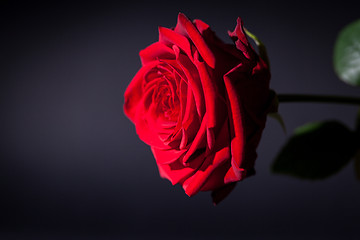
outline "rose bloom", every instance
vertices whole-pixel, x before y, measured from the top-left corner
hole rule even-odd
[[[200,20],[190,21],[185,15],[179,13],[176,28],[159,27],[159,40],[140,52],[142,67],[135,76],[126,89],[124,111],[127,116],[135,125],[137,133],[141,140],[150,146],[156,161],[161,177],[168,179],[173,185],[181,184],[187,195],[192,196],[201,191],[213,191],[212,196],[215,204],[222,200],[233,188],[236,182],[254,174],[254,163],[257,156],[256,149],[259,143],[273,97],[269,89],[270,72],[268,66],[253,49],[244,32],[242,20],[238,17],[236,29],[228,34],[235,44],[226,44],[219,39],[206,23]]]

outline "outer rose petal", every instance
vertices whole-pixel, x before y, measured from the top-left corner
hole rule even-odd
[[[178,47],[183,50],[190,59],[192,59],[192,53],[190,43],[188,39],[184,36],[170,29],[168,29],[163,27],[159,27],[159,42],[171,46],[173,45]]]
[[[202,36],[204,33],[204,32],[210,29],[209,25],[202,21],[198,19],[195,19],[193,22],[196,27]]]
[[[224,185],[224,176],[229,166],[221,167],[225,164],[230,161],[231,157],[230,147],[228,143],[230,137],[229,132],[229,128],[227,120],[222,127],[217,139],[214,149],[205,157],[204,161],[198,170],[182,184],[185,191],[189,196],[193,196],[195,194],[200,191],[206,191],[215,189]]]
[[[180,13],[178,16],[178,23],[176,27],[175,26],[175,31],[181,34],[189,37],[192,41],[197,49],[204,60],[211,68],[215,68],[215,63],[216,59],[215,57],[209,48],[201,35],[197,29],[194,25],[184,14]]]
[[[174,185],[182,182],[190,176],[196,171],[196,169],[188,168],[184,168],[183,165],[176,161],[170,164],[157,164],[159,171],[161,177],[167,179]]]
[[[239,168],[244,157],[245,135],[243,124],[243,119],[241,109],[242,106],[241,99],[235,86],[236,83],[232,79],[236,79],[236,82],[240,79],[248,76],[240,70],[243,65],[239,64],[237,73],[233,70],[224,76],[224,80],[227,91],[228,98],[229,102],[229,111],[231,139],[231,152],[232,158],[231,162],[232,168],[229,172],[227,176],[225,176],[225,182],[228,183],[241,180],[244,178],[243,169]],[[229,77],[230,74],[236,74],[240,75],[233,78]]]
[[[184,190],[187,195],[192,196],[199,192],[201,188],[206,182],[213,172],[216,169],[226,162],[230,157],[230,148],[228,147],[222,149],[215,153],[205,158],[203,165],[198,169],[196,173],[187,179],[185,181],[183,185]],[[217,187],[219,186],[214,186]]]
[[[229,36],[234,40],[237,48],[242,52],[245,57],[253,62],[255,61],[253,60],[257,60],[257,56],[251,45],[248,40],[244,31],[243,26],[243,22],[240,17],[237,20],[237,26],[236,26],[234,31],[233,32],[229,32]]]
[[[272,100],[269,94],[270,93],[268,85],[270,76],[266,70],[265,65],[259,64],[256,69],[264,68],[259,72],[264,73],[261,78],[255,77],[250,75],[242,64],[239,65],[224,76],[224,80],[228,94],[230,107],[229,114],[231,114],[233,133],[234,134],[231,142],[232,156],[232,167],[225,178],[225,182],[232,182],[241,180],[247,176],[247,170],[252,170],[257,156],[256,152],[256,148],[259,142],[262,131],[265,126],[267,111]]]
[[[168,164],[172,163],[182,157],[185,151],[186,150],[174,150],[176,149],[167,150],[159,149],[155,147],[151,147],[151,149],[158,164]]]

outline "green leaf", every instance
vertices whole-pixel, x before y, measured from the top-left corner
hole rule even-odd
[[[355,134],[342,124],[336,121],[326,121],[307,124],[296,129],[293,136],[289,140],[282,149],[278,155],[272,167],[274,173],[290,175],[300,178],[307,179],[322,179],[331,176],[337,172],[349,162],[356,152],[356,147]]]
[[[360,19],[344,27],[340,32],[336,40],[334,50],[334,65],[335,71],[340,79],[345,82],[351,85],[360,86]]]

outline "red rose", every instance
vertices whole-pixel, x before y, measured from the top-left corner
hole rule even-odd
[[[186,16],[180,13],[176,27],[171,29],[159,27],[159,40],[140,52],[142,67],[130,83],[125,93],[125,113],[134,124],[140,139],[151,146],[161,176],[170,180],[172,184],[181,184],[187,195],[192,196],[200,191],[213,191],[213,199],[216,204],[229,193],[237,182],[255,173],[254,162],[257,156],[256,149],[261,137],[272,96],[269,89],[270,72],[267,65],[255,52],[244,33],[243,24],[239,17],[235,31],[228,33],[235,44],[225,44],[217,37],[207,24],[199,20],[190,21]]]

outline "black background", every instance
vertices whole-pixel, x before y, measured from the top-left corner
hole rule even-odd
[[[269,119],[258,151],[259,155],[256,166],[257,174],[239,184],[232,194],[217,207],[213,207],[209,193],[201,193],[191,198],[185,195],[182,189],[159,177],[154,159],[149,148],[137,138],[133,124],[123,115],[123,93],[140,66],[139,51],[158,39],[157,26],[171,27],[176,24],[178,12],[184,12],[190,19],[198,18],[209,24],[219,37],[228,42],[227,30],[234,30],[238,15],[244,20],[245,26],[266,44],[271,61],[272,75],[271,87],[280,93],[305,93],[359,96],[360,89],[351,87],[337,80],[332,68],[332,50],[336,36],[342,27],[360,17],[357,1],[224,1],[212,2],[190,1],[70,2],[0,1],[1,55],[0,62],[0,239],[258,239],[360,239],[360,182],[356,180],[352,162],[338,174],[323,181],[312,182],[272,174],[269,169],[275,156],[294,128],[310,121],[338,119],[353,129],[357,108],[353,106],[318,104],[282,104],[280,110],[286,123],[289,134],[285,135],[277,121]]]

